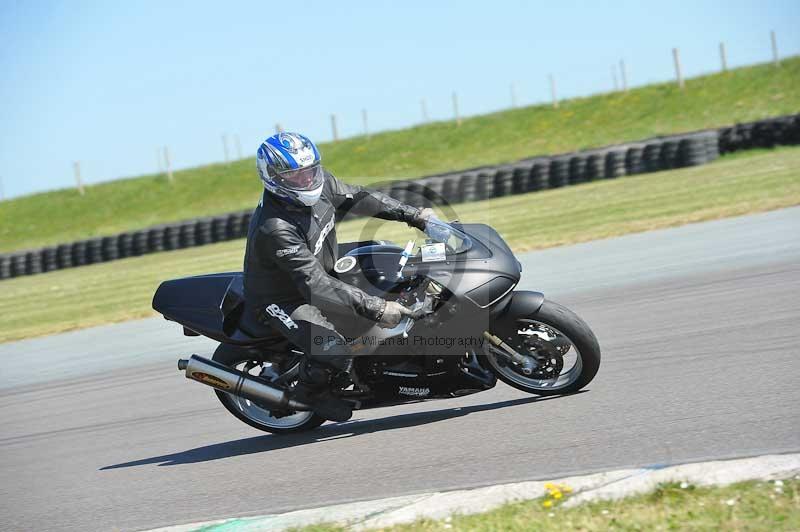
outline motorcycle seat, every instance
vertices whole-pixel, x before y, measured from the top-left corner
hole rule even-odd
[[[237,323],[238,329],[248,336],[257,339],[266,339],[275,336],[280,336],[276,330],[270,326],[262,323],[253,315],[255,313],[243,311]]]

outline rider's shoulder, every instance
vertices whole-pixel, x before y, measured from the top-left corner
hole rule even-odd
[[[296,225],[281,217],[277,216],[271,216],[273,217],[268,217],[263,220],[259,228],[261,233],[266,234],[286,233],[287,232],[293,234],[297,233],[297,229]]]

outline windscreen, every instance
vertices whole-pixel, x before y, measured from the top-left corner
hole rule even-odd
[[[447,223],[436,218],[432,218],[427,221],[425,229],[425,233],[432,242],[445,244],[447,253],[451,254],[464,252],[468,250],[472,247],[472,242],[469,236],[462,231]]]

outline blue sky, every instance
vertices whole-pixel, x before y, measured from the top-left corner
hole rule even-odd
[[[4,2],[0,3],[0,176],[6,197],[73,185],[72,161],[81,161],[83,178],[90,183],[157,171],[156,148],[168,144],[177,169],[223,160],[221,133],[229,134],[231,155],[236,155],[232,137],[238,134],[245,155],[252,153],[278,122],[322,142],[330,139],[330,113],[338,115],[340,136],[361,133],[361,108],[367,108],[371,131],[399,128],[421,121],[420,99],[424,97],[432,120],[451,117],[451,92],[458,91],[462,115],[478,114],[510,106],[510,83],[514,83],[520,105],[549,100],[548,73],[555,75],[561,97],[605,91],[612,87],[611,65],[625,58],[630,86],[672,78],[672,46],[679,46],[686,76],[719,69],[718,42],[726,42],[730,67],[770,59],[769,30],[776,30],[781,55],[800,54],[800,1],[695,1],[531,2],[504,0],[485,2],[217,2],[78,2]]]

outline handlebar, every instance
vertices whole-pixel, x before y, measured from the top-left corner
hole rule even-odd
[[[413,321],[420,320],[432,312],[424,308],[424,307],[411,312],[412,313],[406,316]]]
[[[404,315],[398,325],[392,328],[380,328],[382,338],[383,337],[390,337],[400,335],[407,337],[410,330],[413,326],[415,322],[433,313],[431,309],[426,307],[424,303],[419,301],[412,307],[406,307],[412,312]]]
[[[424,318],[434,312],[423,303],[418,303],[419,307],[414,310],[402,320],[398,327],[402,329],[402,333],[404,337],[407,337],[410,330],[416,321]]]

